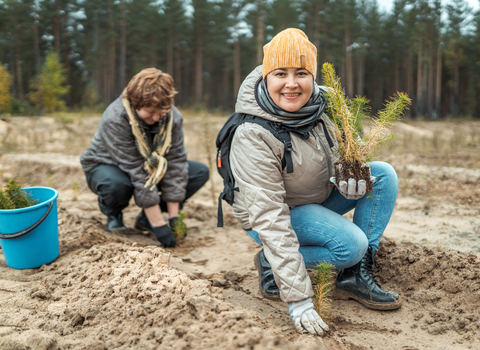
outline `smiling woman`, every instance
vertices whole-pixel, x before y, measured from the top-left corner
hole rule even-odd
[[[386,310],[397,309],[401,304],[398,294],[382,289],[374,277],[372,266],[379,241],[392,213],[397,193],[397,175],[390,165],[380,161],[365,165],[375,178],[371,195],[367,196],[355,179],[348,179],[348,191],[331,183],[333,165],[338,159],[338,141],[330,131],[335,127],[326,114],[328,89],[317,85],[314,80],[317,69],[317,49],[300,29],[291,28],[278,33],[264,48],[263,65],[258,67],[245,79],[239,91],[234,116],[239,114],[247,121],[237,126],[231,142],[229,162],[235,182],[233,212],[249,236],[263,248],[253,258],[259,273],[260,292],[267,298],[288,302],[290,315],[298,331],[321,335],[330,329],[314,308],[312,283],[306,269],[315,267],[322,262],[327,262],[340,270],[335,287],[340,297],[355,299],[368,308]],[[353,223],[342,215],[355,208]],[[282,134],[290,135],[288,141],[276,137]]]

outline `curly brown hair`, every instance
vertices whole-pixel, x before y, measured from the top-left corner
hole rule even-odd
[[[133,108],[136,110],[146,107],[151,107],[166,112],[170,111],[174,103],[174,95],[178,93],[174,88],[173,79],[169,74],[165,73],[158,69],[154,68],[146,68],[141,71],[132,78],[125,89],[123,94],[125,98],[127,98]]]

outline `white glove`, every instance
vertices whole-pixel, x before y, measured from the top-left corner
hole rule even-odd
[[[329,327],[322,319],[314,309],[314,307],[311,297],[302,301],[296,302],[288,303],[289,307],[289,312],[292,319],[298,332],[303,333],[307,331],[312,334],[323,335],[325,331],[329,331]]]
[[[359,180],[357,185],[356,179],[350,178],[348,181],[348,185],[346,181],[340,181],[339,185],[336,182],[336,178],[331,176],[330,180],[338,189],[342,195],[346,198],[350,200],[357,200],[361,198],[365,195],[366,191],[366,180]],[[370,175],[370,182],[373,183],[377,179]],[[369,167],[369,164],[364,165]]]

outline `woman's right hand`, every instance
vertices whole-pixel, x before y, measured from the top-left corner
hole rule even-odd
[[[309,298],[298,302],[294,302],[288,303],[289,307],[289,312],[292,319],[298,332],[303,333],[308,332],[314,335],[317,334],[321,336],[324,332],[329,331],[329,327],[322,319],[314,309],[314,306],[311,298]]]

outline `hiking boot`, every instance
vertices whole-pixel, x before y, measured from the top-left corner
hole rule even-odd
[[[148,219],[145,214],[144,210],[142,210],[137,217],[136,220],[134,227],[139,230],[144,231],[148,231],[152,233],[154,233],[152,227],[149,222]]]
[[[353,299],[359,302],[368,308],[378,310],[392,310],[401,307],[401,302],[397,293],[384,290],[375,279],[372,264],[379,268],[379,263],[375,260],[373,248],[369,247],[366,254],[359,263],[349,268],[341,270],[338,275],[335,284],[334,296],[339,299],[346,300]]]
[[[107,218],[107,231],[112,232],[120,230],[126,230],[126,227],[124,226],[122,213],[120,213],[120,214],[116,216],[112,215],[108,215]]]
[[[254,263],[259,273],[259,286],[261,294],[266,298],[271,300],[280,301],[280,292],[278,287],[275,282],[272,269],[265,257],[263,249],[255,255]]]

